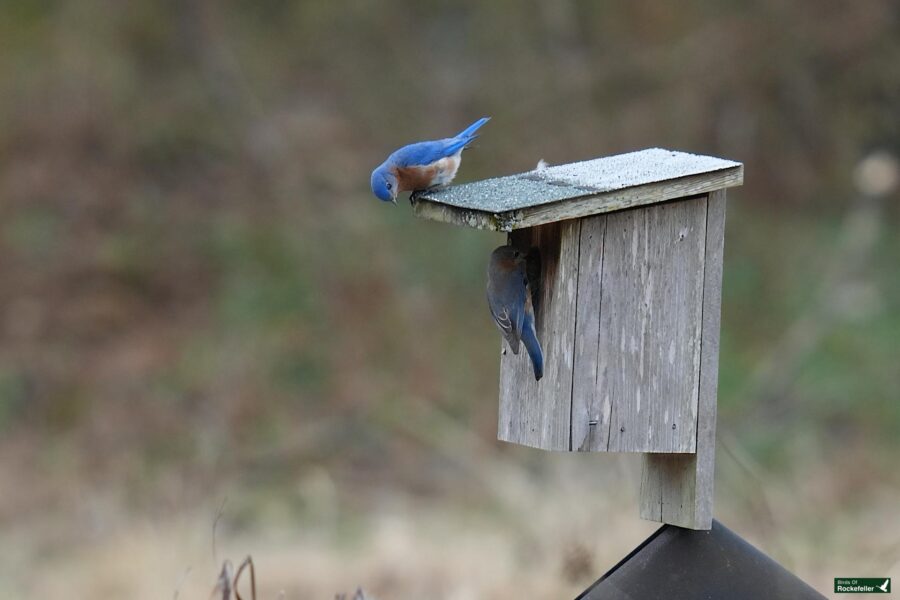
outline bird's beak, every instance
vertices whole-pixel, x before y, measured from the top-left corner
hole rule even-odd
[[[392,196],[391,201],[395,206],[397,203],[396,196]]]

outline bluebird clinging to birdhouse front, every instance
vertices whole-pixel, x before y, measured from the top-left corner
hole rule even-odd
[[[535,331],[535,321],[526,266],[526,255],[512,246],[500,246],[492,252],[488,269],[487,297],[492,317],[514,354],[518,354],[520,341],[523,342],[531,360],[536,381],[543,377],[543,353]]]
[[[386,161],[376,168],[371,175],[371,187],[374,194],[382,201],[395,203],[398,192],[407,191],[413,192],[448,184],[453,180],[461,162],[461,153],[477,136],[477,130],[488,121],[489,116],[478,120],[455,136],[450,138],[415,143],[402,147],[391,154]]]

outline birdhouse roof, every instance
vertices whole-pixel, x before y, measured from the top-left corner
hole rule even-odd
[[[419,193],[412,201],[416,215],[423,218],[494,231],[506,231],[693,196],[741,184],[743,180],[743,164],[738,162],[714,157],[656,148],[556,166],[540,168],[523,173],[478,181]]]

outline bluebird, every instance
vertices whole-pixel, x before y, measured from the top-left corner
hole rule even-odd
[[[535,331],[535,321],[527,270],[526,255],[512,246],[501,246],[493,251],[488,268],[487,293],[488,302],[493,319],[514,354],[518,354],[520,341],[524,343],[527,352],[531,360],[536,381],[543,377],[543,353]]]
[[[453,180],[460,165],[462,152],[477,136],[477,132],[490,118],[485,117],[478,120],[455,136],[439,140],[414,143],[403,147],[394,152],[379,166],[371,174],[371,187],[373,192],[380,200],[394,202],[399,192],[404,191],[414,192],[437,186],[449,184]]]

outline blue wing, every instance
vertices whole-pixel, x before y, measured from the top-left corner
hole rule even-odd
[[[448,152],[449,143],[450,139],[445,140],[422,142],[411,144],[403,147],[394,152],[387,160],[398,167],[408,167],[413,166],[428,165],[442,158],[453,155],[456,152]]]
[[[494,280],[490,280],[487,294],[490,311],[495,322],[508,342],[513,352],[517,354],[526,316],[525,299],[527,292],[524,280],[524,273],[514,272]]]
[[[389,161],[399,167],[428,165],[440,159],[455,155],[463,149],[477,137],[477,130],[490,119],[486,117],[480,119],[452,138],[446,138],[441,140],[421,142],[408,145],[397,150],[389,157]]]

